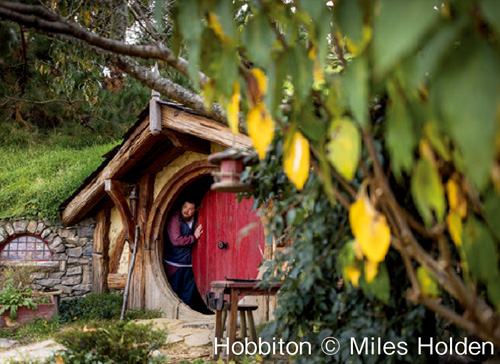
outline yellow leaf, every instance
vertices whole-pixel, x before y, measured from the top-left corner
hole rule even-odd
[[[264,73],[261,69],[255,68],[254,67],[251,71],[257,81],[257,83],[260,93],[262,96],[266,94],[268,85],[267,84],[267,79]]]
[[[308,53],[308,58],[312,60],[315,59],[316,53],[316,46],[314,45],[312,45],[309,50]]]
[[[425,139],[421,139],[419,143],[419,152],[422,157],[432,162],[432,164],[435,164],[435,160],[433,152],[430,143]]]
[[[314,63],[313,76],[314,80],[316,83],[320,83],[324,81],[324,72],[318,59],[319,58],[315,58]]]
[[[448,228],[449,231],[452,239],[457,246],[460,247],[462,246],[462,239],[461,239],[463,227],[462,229],[462,222],[460,216],[458,212],[452,210],[449,215],[448,215],[446,220]]]
[[[424,266],[420,266],[417,270],[417,278],[419,283],[420,289],[423,295],[431,297],[436,297],[439,295],[439,291],[438,286],[435,280],[430,273]]]
[[[369,283],[373,281],[373,280],[376,276],[378,272],[378,262],[370,261],[372,260],[369,260],[365,261],[364,269],[366,281]]]
[[[91,12],[90,10],[86,10],[84,16],[85,25],[88,26],[89,22],[90,22]]]
[[[349,281],[353,284],[354,287],[358,287],[359,285],[359,279],[361,275],[361,273],[359,269],[355,267],[346,267],[344,270],[345,275]]]
[[[249,111],[247,117],[248,129],[249,135],[258,154],[260,159],[264,159],[266,152],[274,137],[274,123],[266,109],[264,103],[259,103]]]
[[[461,218],[465,218],[467,211],[467,202],[463,192],[459,184],[458,175],[453,175],[448,181],[446,185],[446,189],[450,208],[450,210],[457,212]]]
[[[210,27],[214,32],[221,40],[225,42],[231,39],[229,38],[231,37],[226,36],[224,32],[221,24],[218,15],[212,12],[211,11],[208,15],[209,25]]]
[[[233,94],[227,108],[227,116],[229,125],[231,129],[234,134],[239,134],[239,127],[238,129],[239,121],[240,99],[241,98],[240,91],[240,85],[236,80],[233,85]]]
[[[353,248],[356,258],[356,259],[361,260],[363,259],[363,252],[360,244],[355,240],[354,240],[353,244]]]
[[[376,211],[371,204],[366,195],[362,195],[352,204],[349,210],[349,220],[354,237],[361,247],[364,255],[370,260],[374,262],[380,262],[384,260],[390,245],[390,229],[387,223],[385,216]]]
[[[317,55],[317,49],[314,45],[309,49],[308,54],[308,58],[312,60],[314,60],[314,67],[313,74],[314,80],[316,83],[320,83],[325,80],[324,79],[323,74],[323,69],[321,66],[321,64]]]
[[[5,316],[4,319],[7,327],[13,327],[18,326],[18,323],[10,318],[11,317]]]
[[[355,56],[361,54],[369,43],[372,37],[372,29],[369,25],[364,25],[362,31],[362,38],[360,42],[358,43],[353,42],[351,39],[346,37],[346,42],[349,49],[352,55]]]
[[[301,191],[309,175],[310,157],[309,145],[308,141],[301,133],[296,131],[291,137],[289,136],[285,145],[284,168],[285,173],[294,185]]]
[[[361,137],[359,131],[350,119],[344,118],[333,121],[329,131],[330,140],[327,145],[328,158],[330,162],[346,179],[350,180],[353,178],[358,166],[361,150]]]
[[[56,364],[64,364],[64,361],[61,355],[57,355],[55,358],[56,360]]]

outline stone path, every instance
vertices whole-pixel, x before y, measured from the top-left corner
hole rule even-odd
[[[57,343],[53,340],[45,340],[47,341],[38,342],[33,344],[22,346],[17,347],[15,346],[11,349],[4,351],[0,351],[0,363],[6,363],[10,360],[25,360],[33,358],[40,359],[44,359],[50,356],[56,351],[65,349],[64,347]]]
[[[144,324],[153,322],[153,328],[161,329],[166,328],[168,333],[167,340],[167,347],[162,348],[154,353],[155,355],[162,354],[167,355],[170,362],[175,362],[185,360],[194,360],[200,358],[209,358],[212,351],[212,342],[214,331],[214,319],[210,317],[206,319],[188,320],[179,320],[162,318],[150,320],[140,320],[135,322]],[[45,359],[57,351],[64,350],[64,347],[51,340],[44,341],[24,346],[20,346],[14,345],[12,348],[5,350],[0,349],[0,364],[6,363],[10,360]]]

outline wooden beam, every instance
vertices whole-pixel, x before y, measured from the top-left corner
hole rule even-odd
[[[166,166],[171,162],[184,153],[186,151],[183,149],[173,147],[159,154],[157,158],[152,159],[152,162],[148,164],[147,162],[143,163],[150,166],[142,172],[145,175],[151,174],[153,175],[159,172]]]
[[[158,136],[154,146],[150,150],[146,156],[135,166],[131,169],[123,179],[126,180],[137,180],[139,176],[150,174],[155,174],[162,170],[166,165],[184,153],[185,150],[180,148],[176,148],[165,134],[162,133]]]
[[[124,234],[123,229],[119,236],[118,236],[109,258],[109,273],[116,273],[118,270],[125,243]]]
[[[62,212],[62,224],[69,225],[76,223],[88,213],[106,194],[104,190],[104,181],[107,179],[121,179],[150,149],[155,144],[155,140],[160,136],[153,136],[149,129],[149,117],[147,117],[133,132],[123,144],[116,155],[112,158],[104,169],[75,196]]]
[[[96,225],[94,233],[94,240],[92,258],[92,293],[103,293],[108,290],[107,281],[109,270],[109,237],[110,217],[110,213],[109,209],[100,210],[96,217]]]
[[[202,139],[186,134],[181,133],[171,130],[167,129],[163,129],[163,133],[167,136],[174,146],[178,148],[204,154],[210,154],[211,150],[211,146],[209,141]]]
[[[120,215],[124,228],[124,239],[130,242],[134,242],[135,230],[135,225],[134,218],[122,188],[121,182],[115,180],[107,179],[105,182],[105,190],[110,197],[113,201]]]
[[[180,110],[163,104],[161,114],[163,128],[169,129],[210,141],[226,147],[235,147],[241,149],[246,149],[252,146],[250,138],[242,134],[234,135],[228,127],[207,118]]]
[[[112,289],[124,289],[126,285],[127,275],[125,274],[114,273],[110,273],[108,276],[107,283],[109,288]]]

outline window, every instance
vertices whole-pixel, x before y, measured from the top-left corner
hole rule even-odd
[[[47,242],[40,237],[27,234],[14,237],[8,240],[4,245],[0,247],[0,260],[17,261],[45,261],[52,260],[53,256]]]

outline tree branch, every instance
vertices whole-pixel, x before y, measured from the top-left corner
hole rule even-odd
[[[84,100],[78,99],[74,100],[66,99],[68,100],[62,99],[56,99],[39,101],[35,100],[31,100],[20,98],[16,98],[8,96],[4,96],[5,98],[9,100],[18,101],[36,104],[45,104],[59,102],[67,103],[71,105],[77,102],[80,102]]]
[[[176,57],[170,49],[164,46],[152,45],[137,45],[129,44],[123,41],[106,38],[98,35],[85,29],[79,25],[69,22],[56,14],[39,6],[5,1],[0,1],[0,16],[4,18],[45,33],[63,35],[80,40],[100,49],[118,54],[147,59],[156,59],[163,60],[172,67],[189,78],[188,66],[188,62],[180,57]],[[200,71],[199,76],[200,85],[202,86],[209,81],[209,78]]]
[[[119,68],[124,72],[135,78],[146,86],[159,92],[168,99],[174,100],[192,109],[200,115],[210,118],[227,126],[227,119],[225,111],[219,104],[214,104],[209,111],[205,106],[205,101],[201,96],[186,89],[166,78],[160,77],[147,68],[142,66],[129,57],[120,56],[113,53],[90,45],[83,41],[69,36],[61,35],[55,35],[54,38],[94,53],[102,57]]]

